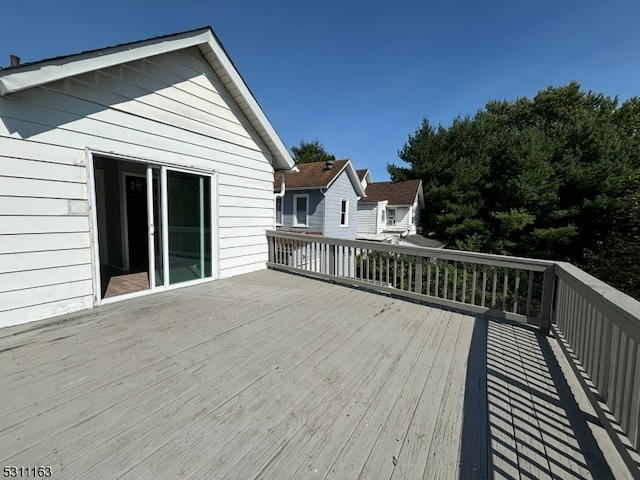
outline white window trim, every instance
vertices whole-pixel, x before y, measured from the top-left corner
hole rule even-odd
[[[389,226],[393,226],[397,224],[397,208],[394,208],[386,207],[386,218],[387,216],[386,225]],[[389,223],[389,219],[390,217],[389,212],[392,211],[392,209],[394,213],[393,216],[393,223]]]
[[[278,226],[282,226],[283,212],[283,197],[276,197],[275,202],[274,209],[275,207],[275,225]],[[278,218],[278,200],[280,203],[280,218]]]
[[[345,198],[341,198],[340,203],[340,216],[339,220],[340,222],[340,227],[348,227],[349,225],[349,199]],[[345,211],[344,213],[345,221],[346,222],[342,223],[342,211],[343,201],[345,205]]]
[[[293,227],[308,227],[309,207],[309,194],[299,194],[297,195],[293,195]],[[297,199],[303,197],[306,199],[306,203],[305,222],[300,224],[297,214]]]

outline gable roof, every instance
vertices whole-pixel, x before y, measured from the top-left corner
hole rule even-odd
[[[411,180],[395,182],[377,182],[369,184],[366,189],[366,198],[361,201],[368,202],[388,201],[388,205],[412,205],[418,196],[419,204],[422,208],[424,203],[422,194],[422,181],[418,179],[416,180]]]
[[[358,169],[360,170],[356,170],[357,176],[358,174],[358,178],[361,182],[363,180],[369,171],[368,169]]]
[[[205,27],[199,29],[83,52],[0,69],[0,97],[58,80],[109,67],[153,56],[194,47],[198,47],[209,64],[246,116],[273,156],[273,167],[277,170],[288,170],[294,167],[294,162],[289,152],[277,134],[211,28]]]
[[[308,189],[329,188],[342,172],[346,171],[358,196],[362,197],[365,193],[358,179],[358,176],[349,159],[333,160],[333,168],[328,168],[327,162],[318,162],[297,164],[298,173],[289,173],[285,175],[285,189]],[[274,175],[275,191],[280,191],[281,185],[281,175]]]

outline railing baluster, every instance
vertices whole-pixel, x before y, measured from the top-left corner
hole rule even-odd
[[[388,280],[390,279],[389,274],[390,261],[389,254],[387,254],[386,257],[386,283],[387,285],[391,285],[391,282]]]
[[[436,261],[435,284],[435,297],[438,298],[439,288],[439,269],[440,261],[438,258]]]
[[[520,282],[521,270],[516,268],[515,273],[514,299],[512,310],[513,313],[518,313],[519,288]]]
[[[402,254],[400,259],[401,261],[401,268],[400,285],[400,289],[402,290],[406,289],[404,287],[404,272],[405,268],[404,263],[404,254]]]
[[[394,254],[394,266],[393,273],[394,271],[393,280],[393,287],[396,288],[397,288],[397,254]]]
[[[526,311],[525,314],[527,317],[531,315],[532,299],[533,285],[533,281],[534,275],[533,271],[529,271],[528,281],[527,292]]]
[[[427,295],[431,295],[431,262],[432,258],[428,258],[427,269],[427,288],[426,293]]]
[[[413,269],[414,257],[410,256],[408,256],[408,266],[407,264],[408,272],[408,280],[407,291],[413,291],[413,289],[412,284],[413,286],[412,277]]]
[[[466,303],[466,299],[467,281],[467,266],[466,262],[462,262],[463,270],[463,275],[462,296],[462,300],[461,298],[462,303]]]
[[[472,281],[471,300],[471,304],[474,305],[476,304],[476,300],[477,278],[477,264],[473,263],[472,277]]]
[[[508,285],[508,271],[509,269],[505,267],[504,270],[503,288],[502,305],[502,311],[507,311],[507,307]]]
[[[637,354],[637,345],[630,337],[628,341],[627,355],[625,360],[626,368],[626,374],[624,379],[623,400],[623,405],[620,417],[620,424],[624,431],[628,432],[630,427],[629,422],[631,414],[632,398],[634,391],[633,381],[635,377],[635,366]]]
[[[454,265],[453,284],[453,293],[452,300],[456,302],[457,294],[457,273],[458,265],[457,261],[454,261]]]
[[[497,268],[494,266],[492,266],[493,278],[491,304],[491,308],[496,308],[496,302],[497,282]]]
[[[444,279],[443,294],[443,298],[447,300],[448,294],[448,260],[445,259],[444,264]]]
[[[485,265],[483,266],[482,277],[482,290],[481,307],[485,307],[486,292],[487,274],[487,266]]]

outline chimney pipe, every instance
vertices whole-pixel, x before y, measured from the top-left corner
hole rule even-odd
[[[334,165],[334,161],[332,160],[327,160],[326,163],[326,169],[330,170],[331,169],[332,169]]]
[[[20,64],[20,57],[12,54],[10,56],[10,64],[12,67],[19,66]]]

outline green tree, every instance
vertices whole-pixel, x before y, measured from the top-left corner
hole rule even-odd
[[[335,160],[335,156],[327,152],[321,142],[317,139],[307,143],[303,138],[298,146],[291,147],[295,163],[305,163],[322,162],[330,160]]]
[[[632,257],[633,229],[621,225],[634,224],[634,217],[629,217],[638,187],[636,180],[640,175],[640,99],[634,97],[618,106],[618,99],[595,93],[582,91],[576,81],[564,86],[546,88],[531,99],[490,101],[473,116],[457,117],[450,126],[432,126],[426,118],[398,154],[407,166],[388,165],[388,172],[396,179],[422,178],[427,207],[423,216],[423,225],[441,239],[460,248],[490,252],[567,260],[594,269],[612,276],[616,269],[606,270],[603,265],[619,262],[619,268],[636,259]],[[619,258],[611,262],[614,249]]]

